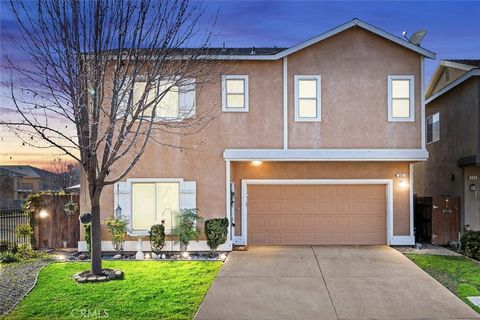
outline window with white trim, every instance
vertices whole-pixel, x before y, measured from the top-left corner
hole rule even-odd
[[[296,122],[316,122],[321,121],[321,75],[294,75],[294,104],[295,109],[294,118]]]
[[[132,198],[131,215],[131,226],[133,231],[139,231],[150,230],[151,226],[155,224],[159,224],[164,220],[166,231],[171,232],[175,224],[176,218],[178,214],[180,206],[180,182],[134,182],[132,186],[131,194]]]
[[[222,111],[227,112],[248,112],[249,108],[248,75],[223,75],[222,78]]]
[[[144,117],[151,117],[155,106],[157,106],[156,111],[156,118],[165,118],[170,119],[179,117],[179,101],[180,103],[179,94],[179,87],[173,85],[173,81],[165,80],[160,80],[156,85],[147,92],[143,102],[141,97],[145,94],[146,86],[146,82],[135,82],[133,88],[133,106],[138,108],[142,102],[146,107],[143,114]],[[159,101],[155,101],[159,94],[165,94]]]
[[[440,140],[440,117],[439,112],[438,112],[426,118],[427,138],[427,143],[432,143]]]
[[[414,75],[392,75],[388,77],[388,121],[395,122],[414,122]]]

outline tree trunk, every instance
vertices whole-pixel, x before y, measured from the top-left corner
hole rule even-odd
[[[101,247],[101,228],[100,209],[99,196],[94,196],[91,200],[91,212],[92,216],[91,229],[91,272],[96,275],[100,275],[102,272]]]

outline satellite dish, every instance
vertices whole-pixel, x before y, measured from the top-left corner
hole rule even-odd
[[[409,42],[415,45],[417,45],[419,46],[421,42],[424,38],[427,33],[427,30],[425,29],[421,29],[417,31],[410,37]]]

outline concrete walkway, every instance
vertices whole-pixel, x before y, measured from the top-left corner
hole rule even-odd
[[[479,315],[448,290],[396,250],[386,246],[346,247],[301,246],[303,247],[251,247],[245,252],[232,252],[208,292],[197,314],[195,319],[369,319],[480,319]]]

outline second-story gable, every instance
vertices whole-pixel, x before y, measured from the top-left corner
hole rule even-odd
[[[353,27],[292,54],[287,57],[288,71],[288,123],[289,129],[288,148],[353,148],[366,149],[389,148],[421,149],[421,102],[422,56],[417,53],[359,27]],[[298,94],[295,89],[299,86],[298,76],[316,76],[319,83],[319,117],[314,121],[305,121],[294,116],[298,111]],[[398,78],[401,92],[397,93],[392,86],[392,79]],[[397,94],[399,99],[395,101],[392,95]],[[391,117],[397,113],[402,117]]]

